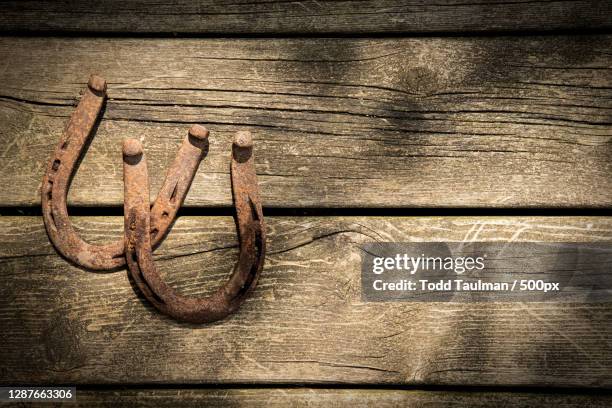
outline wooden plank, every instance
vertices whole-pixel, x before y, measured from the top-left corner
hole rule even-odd
[[[537,30],[604,29],[612,27],[612,6],[606,0],[584,1],[517,1],[513,0],[460,2],[445,0],[433,2],[409,0],[359,1],[305,1],[296,2],[274,1],[175,1],[170,4],[141,0],[90,2],[79,0],[59,3],[40,1],[5,1],[0,7],[0,31],[50,32],[160,33],[267,34],[380,33],[433,33]]]
[[[231,136],[238,129],[251,129],[256,139],[256,163],[265,207],[531,207],[608,207],[612,205],[612,133],[611,64],[612,36],[524,38],[310,39],[201,40],[0,38],[0,133],[4,146],[0,161],[1,206],[37,206],[43,170],[91,71],[108,77],[110,98],[101,125],[75,179],[69,198],[72,205],[123,205],[123,192],[120,142],[128,136],[144,140],[154,193],[160,186],[163,176],[190,124],[203,122],[211,128],[211,148],[186,200],[188,206],[230,206],[229,160]]]
[[[77,400],[75,406],[94,407],[128,406],[174,407],[178,406],[209,407],[304,407],[379,407],[383,408],[402,407],[428,407],[432,408],[453,406],[460,407],[508,407],[525,408],[551,406],[562,408],[581,408],[585,407],[606,408],[612,404],[612,397],[608,395],[566,394],[515,392],[479,392],[395,390],[321,389],[316,388],[226,389],[128,389],[97,391],[77,389]]]
[[[0,217],[0,325],[3,329],[3,345],[0,349],[0,377],[4,383],[78,384],[117,383],[223,384],[268,383],[302,384],[321,383],[367,384],[612,387],[612,304],[503,303],[363,303],[360,295],[360,245],[369,241],[562,241],[591,242],[612,240],[612,218],[584,217],[457,218],[268,217],[269,252],[259,286],[238,312],[222,322],[209,325],[183,325],[159,314],[135,293],[125,273],[93,273],[73,267],[57,255],[49,243],[39,217]],[[206,295],[225,279],[237,255],[233,220],[228,217],[181,217],[156,255],[157,263],[169,282],[183,294]],[[121,236],[122,217],[87,217],[74,220],[81,232],[94,243]]]

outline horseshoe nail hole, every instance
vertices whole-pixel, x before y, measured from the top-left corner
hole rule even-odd
[[[248,279],[244,284],[242,288],[241,295],[249,289],[252,283],[256,276],[259,265],[259,260],[262,254],[262,237],[261,230],[257,229],[256,233],[255,244],[255,250],[256,252],[255,257],[255,261],[252,266],[249,272]]]
[[[128,225],[130,230],[133,231],[136,229],[136,217],[134,211],[130,212],[130,213],[128,217]]]
[[[132,263],[137,265],[137,258],[134,250],[132,249],[127,249],[126,254],[126,256],[131,262]],[[139,275],[142,276],[139,269]]]
[[[163,211],[162,213],[162,217],[165,218],[166,218],[170,215],[169,214],[167,211]]]
[[[61,162],[59,159],[55,159],[52,165],[52,169],[53,171],[57,171],[61,163]]]
[[[53,229],[57,231],[57,226],[56,222],[52,209],[49,209],[49,216],[51,219],[51,225]]]
[[[252,201],[250,197],[248,199],[249,204],[252,214],[254,220],[256,221],[260,221],[259,215],[256,204]]]
[[[69,140],[67,140],[63,142],[61,146],[61,149],[64,150],[68,147],[69,143]]]
[[[177,193],[178,189],[178,184],[175,185],[170,197],[170,202],[174,203],[176,200]]]
[[[150,234],[152,239],[157,236],[157,235],[159,232],[158,228],[153,228],[152,230],[151,228]]]
[[[47,185],[46,192],[48,200],[51,201],[52,199],[52,192],[53,182],[49,180]]]

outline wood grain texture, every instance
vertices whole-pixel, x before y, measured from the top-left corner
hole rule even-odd
[[[128,389],[100,391],[84,390],[78,388],[77,393],[77,402],[69,406],[100,407],[135,406],[144,407],[174,407],[178,406],[201,407],[252,407],[256,408],[281,407],[336,407],[340,408],[371,407],[389,408],[398,407],[427,407],[431,408],[466,407],[499,407],[525,408],[540,407],[577,408],[589,407],[596,408],[608,408],[612,402],[612,396],[608,395],[565,394],[490,392],[415,391],[393,390],[318,389],[308,388],[228,389]],[[42,407],[50,405],[46,402]]]
[[[264,207],[535,207],[604,207],[612,205],[612,36],[526,38],[320,39],[290,39],[216,40],[0,38],[0,169],[0,206],[39,206],[39,189],[44,169],[90,73],[97,72],[109,79],[109,99],[100,127],[76,177],[69,198],[70,205],[123,205],[120,142],[128,136],[142,139],[147,152],[153,193],[157,190],[181,140],[191,123],[202,123],[211,128],[211,152],[202,165],[186,201],[187,206],[231,206],[229,171],[230,144],[233,131],[251,129],[255,138],[255,158]]]
[[[612,387],[612,304],[496,303],[363,303],[360,298],[360,245],[369,241],[513,241],[591,242],[612,240],[612,218],[584,217],[456,218],[268,217],[269,251],[259,285],[236,315],[212,325],[185,325],[162,316],[136,294],[125,273],[93,273],[73,267],[57,255],[49,243],[40,219],[31,217],[0,217],[0,325],[3,329],[3,344],[0,348],[0,377],[3,383],[80,384],[104,383],[175,384],[283,383],[404,384]],[[204,295],[211,292],[229,273],[237,255],[233,220],[228,217],[181,217],[154,257],[167,280],[183,294]],[[75,224],[88,240],[98,243],[121,235],[122,217],[77,217]]]
[[[58,2],[32,1],[5,1],[0,4],[0,31],[48,32],[59,31],[65,32],[164,33],[263,34],[385,33],[479,32],[531,30],[603,29],[612,27],[612,7],[609,1],[601,0],[588,1],[506,0],[495,1],[481,0],[467,2],[445,0],[433,2],[410,0],[360,1],[331,1],[327,0],[307,1],[190,1],[182,0],[165,4],[157,1],[132,0],[95,2],[75,0]]]

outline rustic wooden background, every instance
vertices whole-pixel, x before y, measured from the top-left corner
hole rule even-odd
[[[359,245],[369,241],[611,241],[612,233],[612,3],[608,1],[276,1],[183,1],[167,6],[153,1],[0,2],[0,266],[0,384],[76,384],[82,406],[132,404],[173,407],[179,399],[192,405],[271,406],[577,406],[612,406],[612,304],[530,304],[362,303],[360,296]],[[229,151],[232,132],[246,128],[254,134],[256,163],[269,235],[269,252],[259,286],[238,313],[214,325],[182,325],[158,314],[130,284],[126,272],[94,273],[75,267],[59,257],[48,241],[40,215],[39,188],[45,166],[91,72],[109,80],[109,99],[96,135],[74,181],[68,198],[77,228],[90,242],[102,242],[122,236],[122,174],[120,144],[125,137],[140,137],[148,155],[153,197],[187,128],[197,122],[211,129],[210,150],[196,177],[180,217],[155,257],[166,278],[184,294],[205,295],[226,278],[237,252],[229,183]]]

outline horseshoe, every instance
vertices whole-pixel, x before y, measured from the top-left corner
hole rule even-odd
[[[92,74],[85,91],[60,139],[46,170],[41,188],[43,220],[49,237],[54,246],[64,257],[81,266],[95,270],[109,270],[125,265],[124,239],[104,245],[92,245],[80,238],[70,221],[67,209],[67,194],[79,160],[83,154],[86,146],[106,98],[106,81],[101,77]],[[208,132],[203,126],[194,125],[190,130],[188,136],[184,139],[175,159],[168,171],[163,185],[151,209],[150,233],[152,237],[153,247],[158,245],[167,232],[179,208],[183,202],[200,162],[206,153]]]
[[[152,258],[152,247],[149,232],[150,228],[148,178],[146,161],[141,143],[133,139],[129,139],[124,142],[124,206],[126,259],[130,275],[146,298],[160,311],[178,320],[193,323],[206,323],[219,320],[236,311],[256,285],[264,263],[266,244],[265,228],[252,153],[253,142],[249,132],[237,132],[233,143],[231,167],[231,179],[239,241],[239,258],[228,281],[208,298],[198,298],[181,296],[161,278]]]

